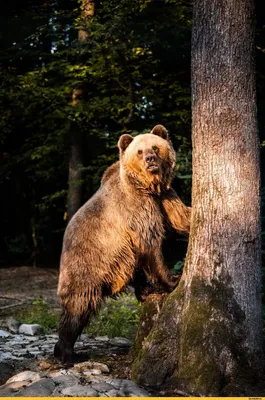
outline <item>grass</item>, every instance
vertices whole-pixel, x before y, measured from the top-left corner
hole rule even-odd
[[[106,335],[110,337],[118,336],[133,339],[135,335],[139,323],[140,313],[140,308],[141,306],[134,296],[135,295],[131,295],[122,294],[115,300],[108,298],[103,304],[99,313],[91,319],[89,326],[84,331],[95,336],[102,336]]]
[[[91,319],[89,326],[83,331],[94,336],[106,336],[113,337],[118,336],[133,339],[138,326],[140,314],[140,305],[132,294],[122,294],[115,300],[108,298],[103,304],[99,313]],[[19,311],[15,316],[18,319],[23,323],[32,324],[39,324],[43,327],[45,334],[58,330],[59,312],[50,309],[48,305],[43,298],[39,297],[33,301],[31,305],[27,308]]]
[[[38,298],[34,300],[30,306],[24,309],[19,311],[15,316],[17,319],[23,323],[30,324],[38,324],[42,326],[46,334],[52,331],[57,330],[58,326],[59,316],[59,312],[55,312],[54,310],[50,309],[47,303],[42,297],[38,297]]]

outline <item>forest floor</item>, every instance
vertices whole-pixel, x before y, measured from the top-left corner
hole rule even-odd
[[[20,311],[30,306],[35,299],[42,298],[48,306],[56,311],[60,310],[57,294],[56,295],[58,280],[58,269],[53,269],[22,266],[16,267],[0,268],[0,329],[6,327],[6,321],[8,317],[12,316],[16,317]],[[106,362],[110,368],[112,376],[119,379],[130,379],[130,370],[132,359],[129,351],[127,354],[118,354],[113,357],[113,355],[97,358],[93,361]],[[19,366],[18,371],[12,370],[12,376],[15,372],[19,372],[22,370],[31,369],[39,370],[37,360],[35,364],[32,359],[25,359],[22,365]],[[165,395],[160,392],[154,393],[151,394],[158,396]],[[49,361],[52,361],[50,356]]]
[[[18,307],[22,307],[31,303],[35,298],[42,297],[51,308],[59,308],[59,303],[57,295],[58,271],[57,269],[38,268],[34,267],[22,266],[20,267],[16,267],[0,268],[0,316],[5,315],[7,310],[11,313],[15,312]]]
[[[23,266],[18,267],[0,268],[0,326],[5,327],[7,317],[12,316],[16,316],[18,312],[31,305],[34,300],[41,298],[48,304],[49,308],[59,311],[60,309],[59,301],[57,295],[57,287],[59,274],[58,269],[50,268],[42,268]],[[130,355],[129,354],[123,355],[116,360],[110,357],[110,361],[112,365],[114,376],[121,379],[125,379],[128,378],[131,359]]]

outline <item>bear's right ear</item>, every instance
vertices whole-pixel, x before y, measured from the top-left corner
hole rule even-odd
[[[118,148],[120,149],[121,153],[124,152],[129,145],[133,140],[133,138],[132,136],[128,134],[125,134],[121,136],[118,142]]]
[[[166,140],[168,140],[168,133],[165,127],[164,126],[159,124],[154,127],[150,133],[161,137]]]

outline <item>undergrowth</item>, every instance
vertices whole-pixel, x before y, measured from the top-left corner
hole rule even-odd
[[[22,323],[31,324],[38,324],[42,326],[46,334],[58,328],[59,313],[51,309],[47,303],[42,297],[39,297],[34,300],[30,306],[25,309],[21,310],[16,316]]]
[[[89,326],[84,331],[95,336],[99,336],[106,335],[110,337],[120,336],[132,339],[135,335],[139,323],[140,313],[140,308],[141,306],[134,296],[132,295],[121,294],[116,300],[108,298],[103,304],[99,313],[91,319]]]
[[[118,336],[133,339],[139,322],[140,310],[140,305],[133,295],[121,294],[116,300],[108,298],[103,304],[99,313],[91,319],[89,326],[83,332],[95,336],[106,336],[113,337]],[[41,296],[33,301],[31,305],[27,308],[18,312],[16,316],[22,323],[33,324],[39,324],[43,327],[45,334],[58,330],[59,312],[51,309],[45,300]]]

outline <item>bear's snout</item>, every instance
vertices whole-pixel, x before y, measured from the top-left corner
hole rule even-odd
[[[145,155],[145,160],[148,165],[154,164],[156,162],[157,158],[156,154],[154,153],[149,153]]]
[[[159,168],[159,166],[157,162],[157,156],[156,154],[152,152],[148,152],[145,156],[145,160],[147,169],[152,172],[158,172]]]

